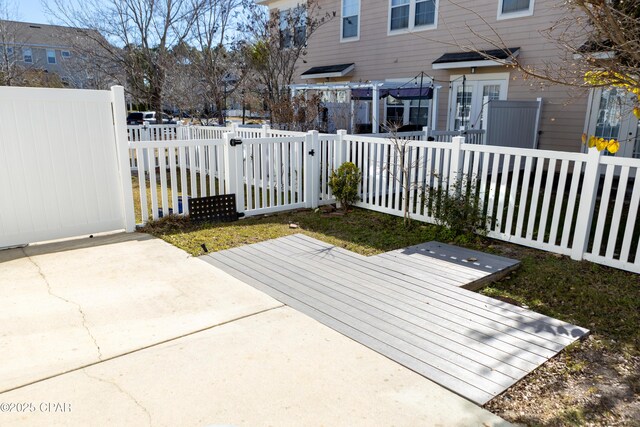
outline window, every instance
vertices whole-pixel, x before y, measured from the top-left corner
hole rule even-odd
[[[14,48],[12,47],[7,47],[6,50],[8,56],[12,56],[14,53]]]
[[[586,118],[585,131],[588,135],[593,135],[597,138],[616,139],[622,143],[615,157],[629,157],[640,158],[640,121],[633,115],[632,110],[636,96],[624,90],[617,88],[601,88],[593,91],[590,111]],[[604,155],[612,155],[606,151]]]
[[[48,49],[47,52],[47,60],[48,64],[56,64],[56,57],[55,50],[52,50]]]
[[[425,126],[429,125],[428,124],[429,110],[429,100],[425,98],[420,99],[415,99],[410,101],[409,124]]]
[[[438,0],[390,0],[389,31],[391,33],[435,28],[437,12]]]
[[[520,17],[533,15],[533,8],[534,0],[499,0],[498,15],[498,19],[504,19]]]
[[[62,58],[70,58],[71,56],[71,55],[70,51],[66,51],[64,50],[60,52],[62,53],[61,54]]]
[[[306,42],[306,22],[307,18],[306,9],[304,6],[299,6],[292,9],[280,11],[279,15],[280,37],[280,46],[283,48],[290,48],[294,46],[303,46]]]
[[[33,61],[32,50],[29,48],[24,48],[22,49],[23,57],[23,61],[26,63],[33,63]]]
[[[359,24],[360,4],[360,0],[342,0],[342,17],[341,40],[355,40],[359,39]]]
[[[389,95],[386,100],[386,122],[391,125],[400,126],[404,125],[404,102]]]

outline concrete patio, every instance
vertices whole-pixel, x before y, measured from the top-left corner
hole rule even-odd
[[[0,251],[0,402],[29,404],[25,413],[4,405],[0,414],[0,424],[7,425],[320,425],[509,425],[505,421],[377,353],[256,290],[216,268],[164,242],[142,234],[108,236]]]

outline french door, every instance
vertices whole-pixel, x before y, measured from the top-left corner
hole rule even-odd
[[[486,96],[490,100],[503,100],[507,99],[507,80],[464,80],[458,79],[452,83],[450,103],[452,107],[449,117],[449,130],[457,130],[464,126],[467,129],[482,129],[482,114],[485,107],[484,102]]]
[[[587,124],[587,134],[606,139],[617,139],[620,143],[620,149],[615,155],[621,157],[631,157],[640,158],[640,141],[639,122],[632,112],[633,105],[632,96],[625,90],[614,88],[596,89],[593,94],[591,109]]]

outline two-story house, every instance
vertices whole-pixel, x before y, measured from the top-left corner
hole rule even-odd
[[[572,59],[556,43],[540,34],[568,13],[559,0],[477,0],[469,1],[439,0],[319,0],[324,13],[334,10],[336,17],[320,27],[308,41],[308,53],[298,65],[294,90],[326,89],[328,101],[365,103],[357,118],[370,117],[373,133],[389,121],[446,130],[481,128],[486,100],[542,101],[538,119],[536,147],[543,149],[579,151],[582,132],[628,141],[617,155],[640,157],[640,135],[636,118],[621,111],[619,100],[625,96],[614,89],[595,90],[590,93],[559,85],[543,85],[508,66],[510,59],[517,56],[520,63],[533,67],[548,66]],[[295,7],[299,0],[262,0],[257,3],[282,11]],[[490,55],[482,55],[476,51],[485,51]]]
[[[87,53],[93,47],[98,50],[98,45],[92,36],[100,37],[95,31],[87,30],[62,26],[0,20],[0,76],[4,84],[21,85],[36,84],[40,85],[57,84],[77,88],[99,88],[102,84],[103,77],[97,67],[93,67]]]

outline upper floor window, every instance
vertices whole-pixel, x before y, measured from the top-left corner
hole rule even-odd
[[[342,0],[342,15],[341,40],[355,40],[359,39],[359,26],[360,4],[360,0]]]
[[[23,61],[26,63],[33,63],[33,61],[32,50],[29,48],[24,48],[22,49],[23,57]]]
[[[306,31],[307,17],[306,8],[303,6],[299,6],[291,9],[280,11],[279,16],[280,40],[280,46],[283,48],[288,48],[296,46],[303,46],[306,42]]]
[[[55,50],[48,49],[47,52],[47,60],[48,64],[56,64],[56,57]]]
[[[436,28],[436,21],[438,4],[438,0],[390,0],[389,27],[389,33]]]
[[[60,52],[62,53],[61,54],[62,58],[70,58],[71,56],[71,55],[70,51],[66,51],[64,50]]]
[[[505,19],[518,17],[529,16],[533,15],[534,0],[499,0],[498,15],[498,19]]]
[[[7,47],[6,50],[6,52],[8,56],[12,56],[14,53],[14,48],[12,47]]]

